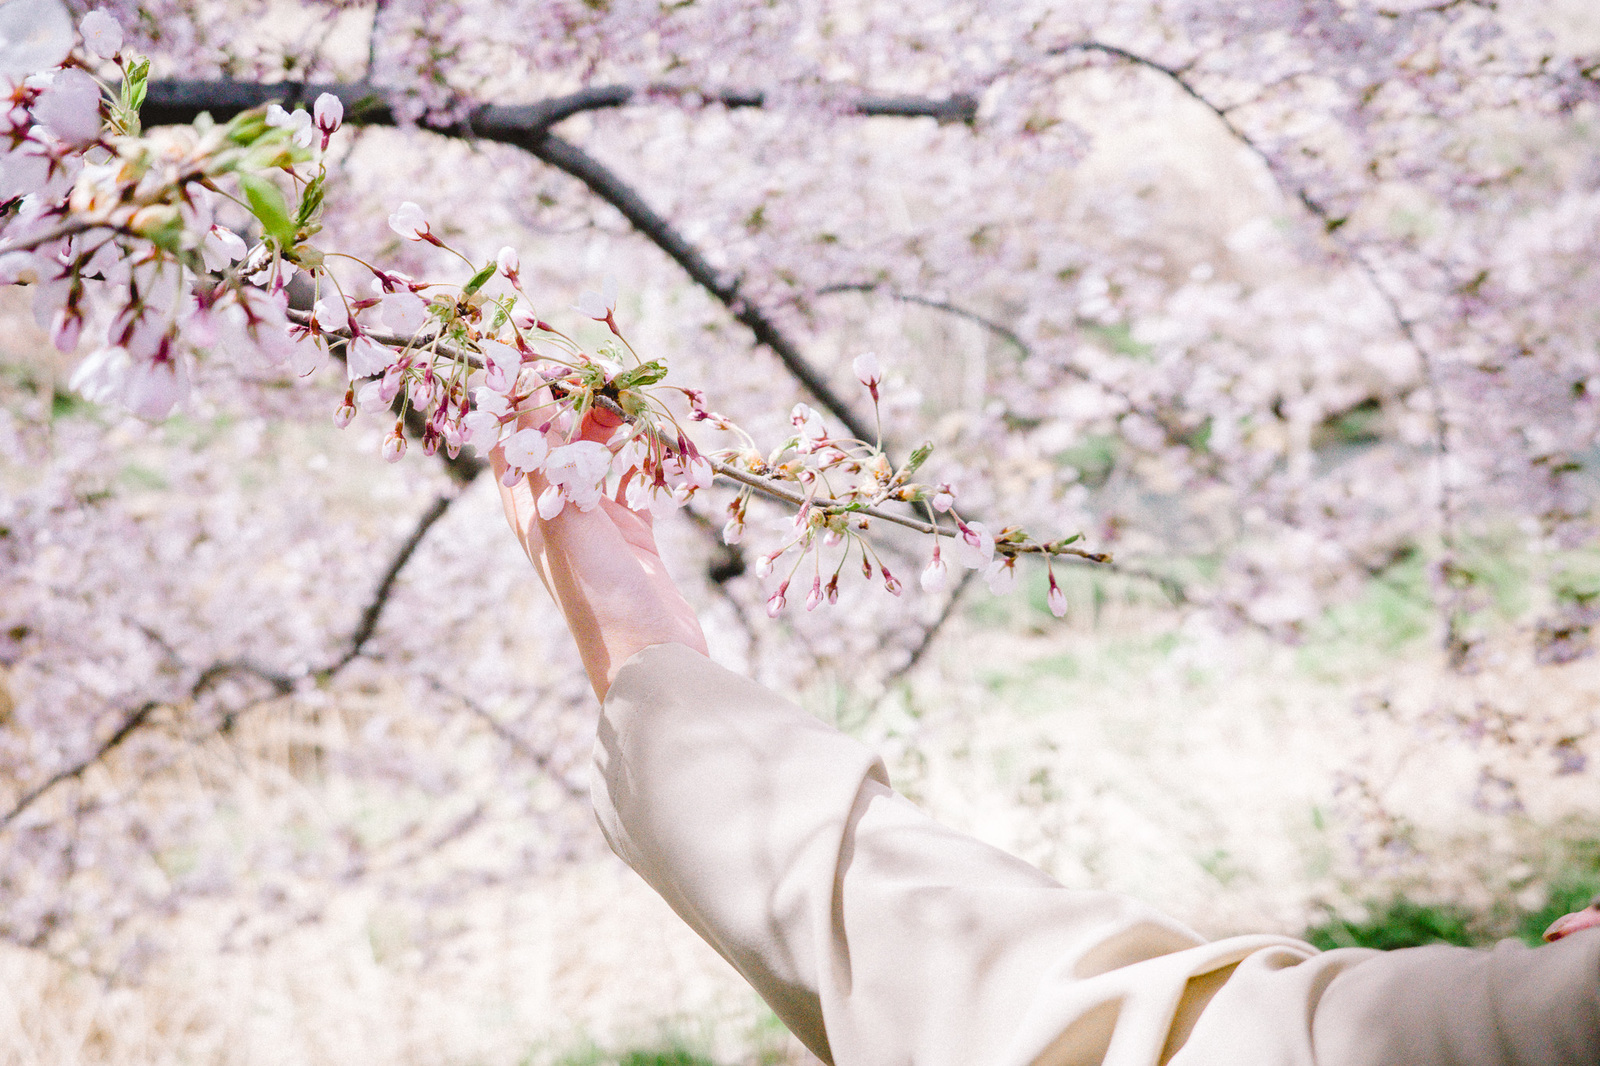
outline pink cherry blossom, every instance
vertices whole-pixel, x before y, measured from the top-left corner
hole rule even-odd
[[[580,314],[598,321],[607,321],[611,319],[615,309],[618,293],[618,282],[613,276],[606,276],[600,293],[589,290],[583,291],[574,307]]]
[[[313,114],[313,123],[322,136],[322,146],[326,147],[332,135],[341,125],[344,113],[342,101],[335,95],[328,93],[322,93],[316,98]]]
[[[410,336],[422,329],[427,320],[427,302],[410,289],[401,290],[381,296],[381,312],[383,323],[395,333]]]
[[[94,10],[87,13],[80,22],[79,29],[85,44],[94,54],[106,59],[114,58],[121,50],[123,45],[123,35],[121,27],[114,18],[99,10]]]
[[[47,83],[32,108],[33,116],[66,144],[81,145],[94,141],[99,135],[102,121],[100,111],[101,91],[93,77],[79,69],[64,69],[47,76]]]
[[[394,358],[394,352],[361,333],[353,338],[347,346],[347,372],[350,379],[354,380],[384,374]]]
[[[221,272],[245,256],[247,249],[244,240],[230,230],[213,224],[206,232],[201,245],[201,252],[206,268],[214,272]]]
[[[567,499],[558,485],[549,484],[540,494],[536,502],[536,509],[541,519],[548,520],[555,518],[564,509]]]
[[[559,487],[563,497],[585,511],[592,509],[597,503],[603,490],[603,480],[610,471],[611,453],[603,444],[593,441],[581,440],[549,450],[542,473],[553,485]]]
[[[266,121],[269,126],[283,128],[289,131],[293,143],[309,148],[316,136],[312,123],[312,116],[301,107],[291,112],[276,103],[268,106]]]
[[[1048,577],[1048,583],[1047,604],[1050,611],[1056,618],[1063,618],[1067,611],[1067,602],[1064,594],[1057,582],[1052,569]]]
[[[502,453],[508,467],[522,476],[540,469],[544,464],[551,451],[544,434],[535,428],[523,428],[510,435],[502,444]]]
[[[423,240],[430,235],[429,226],[419,205],[410,201],[405,201],[389,217],[388,223],[391,230],[405,239],[415,241]]]
[[[995,539],[982,522],[963,523],[959,527],[959,536],[954,539],[956,558],[961,565],[969,569],[984,569],[988,567],[994,555],[995,547]]]

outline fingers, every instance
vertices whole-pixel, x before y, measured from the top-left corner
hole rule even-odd
[[[1555,921],[1543,934],[1543,939],[1547,942],[1553,942],[1585,929],[1600,926],[1600,901],[1583,910],[1567,914]]]

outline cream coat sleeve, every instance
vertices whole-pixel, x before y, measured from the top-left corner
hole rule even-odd
[[[1567,960],[1564,1008],[1573,1018],[1543,1057],[1430,1055],[1436,1032],[1407,1045],[1383,1042],[1383,1017],[1395,1000],[1384,970],[1390,961],[1416,953],[1349,950],[1320,954],[1300,941],[1268,934],[1210,942],[1140,903],[1111,893],[1068,890],[1020,860],[939,825],[891,790],[882,763],[858,743],[816,722],[792,704],[679,645],[658,645],[635,655],[619,672],[605,703],[596,745],[595,807],[613,849],[753,985],[797,1036],[823,1060],[842,1066],[1022,1066],[1028,1064],[1343,1066],[1396,1063],[1540,1066],[1600,1064],[1600,935],[1567,938],[1578,950],[1515,953],[1522,977],[1542,983],[1548,967],[1527,960],[1558,955]],[[1417,958],[1425,976],[1444,973],[1456,999],[1480,991],[1491,1001],[1500,970],[1482,965],[1486,952],[1446,953],[1449,965]],[[1449,1010],[1412,1016],[1448,1035]],[[1507,1028],[1503,1019],[1486,1023],[1491,1034]]]

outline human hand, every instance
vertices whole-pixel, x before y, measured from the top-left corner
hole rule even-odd
[[[1596,896],[1587,908],[1565,915],[1553,922],[1543,935],[1544,942],[1553,942],[1583,929],[1600,926],[1600,896]]]
[[[680,643],[706,655],[706,643],[696,617],[666,571],[655,543],[650,513],[635,513],[613,498],[602,497],[597,506],[586,513],[570,503],[548,521],[539,517],[536,501],[548,482],[537,472],[500,489],[507,520],[566,619],[596,695],[603,700],[620,665],[642,648],[661,643]],[[606,442],[621,421],[611,413],[595,408],[585,415],[581,437]],[[498,446],[489,453],[498,478],[508,467]],[[525,414],[523,426],[537,424]]]

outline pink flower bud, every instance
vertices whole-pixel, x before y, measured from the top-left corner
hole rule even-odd
[[[342,101],[338,97],[328,93],[321,93],[315,102],[313,115],[315,127],[322,133],[324,149],[326,148],[329,138],[341,125],[344,113]]]
[[[407,443],[403,433],[403,424],[397,423],[395,429],[383,439],[382,454],[385,460],[389,462],[396,462],[405,454]]]
[[[71,353],[76,347],[82,330],[83,318],[72,308],[62,308],[55,314],[51,329],[52,344],[62,353]]]
[[[895,596],[899,596],[902,590],[902,586],[898,579],[894,577],[887,567],[883,567],[881,571],[883,577],[886,590]]]
[[[722,531],[722,536],[724,543],[730,546],[737,545],[742,539],[744,528],[744,523],[736,517],[729,520],[725,525]]]
[[[506,277],[514,281],[518,278],[520,263],[517,251],[512,246],[505,246],[499,251],[496,261],[499,272]]]
[[[859,381],[869,389],[874,400],[878,399],[877,387],[882,380],[882,372],[881,367],[874,353],[868,352],[857,357],[853,362],[853,369]]]
[[[334,424],[340,429],[345,429],[350,425],[356,414],[356,408],[353,403],[353,398],[347,394],[346,400],[336,410],[333,417]]]
[[[779,614],[786,604],[785,594],[789,584],[786,580],[779,588],[767,601],[766,610],[769,617],[775,617]]]
[[[807,611],[812,611],[823,601],[823,594],[820,576],[815,576],[814,580],[805,602],[805,607]]]
[[[825,587],[826,597],[830,605],[837,603],[838,597],[838,573],[836,572],[831,578]]]
[[[1049,590],[1047,596],[1048,607],[1053,615],[1057,618],[1061,618],[1065,616],[1067,609],[1067,603],[1064,594],[1057,583],[1052,569],[1049,575]]]
[[[566,501],[558,485],[551,484],[539,496],[537,502],[537,510],[541,519],[548,520],[555,518],[563,510]]]
[[[386,405],[392,403],[398,394],[402,383],[403,368],[398,364],[392,364],[384,371],[380,381],[378,395],[379,401]]]
[[[923,590],[930,593],[941,591],[946,587],[948,572],[936,545],[931,560],[921,574],[920,583]]]

